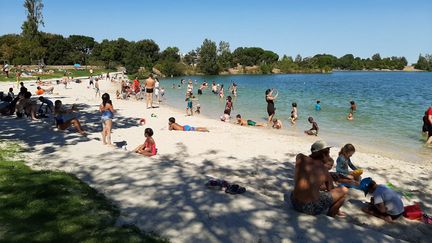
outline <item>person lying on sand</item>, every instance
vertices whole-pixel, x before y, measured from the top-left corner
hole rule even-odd
[[[138,146],[134,151],[136,153],[142,154],[143,155],[149,157],[156,155],[157,151],[155,142],[153,138],[152,139],[153,134],[154,134],[152,129],[150,128],[146,128],[144,132],[146,139],[144,143],[144,144]]]
[[[345,197],[349,189],[343,186],[335,188],[331,180],[329,181],[330,176],[328,171],[324,164],[328,164],[333,160],[330,156],[330,147],[323,141],[318,141],[311,145],[311,155],[307,156],[303,154],[298,154],[296,158],[294,181],[294,189],[291,194],[290,199],[292,205],[294,209],[300,212],[312,215],[316,215],[324,213],[332,217],[337,216],[343,217],[347,215],[339,210],[345,201]],[[325,191],[321,191],[320,189],[323,184],[327,185]]]
[[[372,194],[371,201],[367,207],[362,208],[362,211],[366,213],[382,219],[388,222],[392,222],[398,219],[404,212],[404,205],[399,194],[383,185],[379,185],[369,177],[363,179],[360,184],[360,189],[364,191],[365,195]]]
[[[62,104],[63,103],[59,100],[55,100],[54,110],[56,125],[56,127],[61,130],[65,130],[72,125],[73,126],[74,126],[81,135],[86,135],[86,133],[82,128],[80,123],[78,119],[76,118],[65,119],[64,115],[67,114],[77,111],[74,105],[71,109],[65,109]]]
[[[279,129],[281,129],[283,125],[282,124],[281,120],[275,118],[274,120],[273,118],[273,123],[272,128]]]
[[[182,126],[176,123],[176,122],[174,117],[170,117],[169,120],[169,130],[182,131],[191,131],[204,132],[208,132],[210,131],[206,128],[204,127],[194,127],[187,125]]]
[[[50,87],[43,89],[39,86],[38,85],[36,92],[35,91],[36,95],[41,95],[45,93],[52,93],[54,88],[55,87]]]
[[[248,120],[242,119],[241,115],[239,114],[236,116],[237,122],[236,124],[238,124],[242,126],[255,126],[264,127],[268,125],[264,123],[258,123],[252,120]]]
[[[318,124],[314,121],[313,117],[309,117],[308,119],[309,123],[310,123],[312,124],[312,128],[304,132],[308,135],[313,135],[318,136],[318,133],[319,129]]]

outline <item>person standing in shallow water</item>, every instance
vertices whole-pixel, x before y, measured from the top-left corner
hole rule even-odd
[[[274,101],[277,97],[277,95],[273,96],[273,90],[269,89],[267,89],[265,93],[266,97],[267,107],[267,112],[269,117],[268,118],[268,123],[270,124],[272,121],[275,114],[275,111],[276,109],[274,105]]]
[[[426,142],[427,145],[432,145],[432,104],[426,111],[423,119],[425,124],[424,125],[425,129],[428,134],[428,138]]]

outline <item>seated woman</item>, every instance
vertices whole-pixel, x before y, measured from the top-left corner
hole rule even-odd
[[[28,116],[31,116],[32,120],[37,120],[36,115],[37,106],[36,102],[32,101],[31,98],[31,94],[30,92],[26,92],[21,96],[19,96],[15,107],[17,116],[20,117],[24,114]]]
[[[142,154],[143,155],[149,157],[156,155],[157,151],[155,142],[153,138],[152,139],[153,134],[153,130],[150,128],[146,128],[144,132],[146,139],[144,143],[144,144],[138,146],[134,151],[136,153]]]
[[[66,109],[62,106],[62,102],[60,100],[56,100],[55,103],[54,107],[54,111],[56,123],[56,127],[59,129],[64,130],[73,125],[81,135],[86,135],[85,131],[83,130],[79,121],[77,118],[65,119],[64,116],[66,114],[71,113],[76,110],[74,106],[73,105],[71,109]]]

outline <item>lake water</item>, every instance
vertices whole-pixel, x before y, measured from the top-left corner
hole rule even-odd
[[[238,97],[234,99],[234,110],[231,115],[241,114],[243,118],[259,121],[265,121],[267,117],[265,97],[265,89],[274,88],[279,91],[279,96],[275,104],[276,109],[276,117],[282,120],[285,127],[281,132],[303,136],[303,131],[310,128],[307,118],[312,115],[318,123],[320,128],[320,137],[331,143],[339,145],[350,142],[369,152],[377,153],[392,157],[413,161],[431,161],[432,155],[432,149],[424,147],[425,137],[421,135],[422,117],[425,111],[432,103],[432,73],[419,72],[335,72],[331,74],[303,74],[269,75],[202,76],[193,76],[165,79],[161,81],[162,86],[166,88],[167,103],[176,108],[185,109],[186,105],[185,99],[186,85],[173,89],[172,84],[179,85],[181,78],[196,80],[199,84],[205,80],[210,84],[214,81],[225,86],[225,95],[229,95],[227,89],[234,80],[238,86]],[[211,88],[204,90],[204,94],[198,97],[203,114],[217,120],[223,113],[225,100],[220,100],[218,96],[211,93]],[[296,102],[298,106],[299,120],[295,126],[291,126],[289,120],[292,102]],[[354,121],[346,121],[351,99],[357,103],[357,110]],[[321,101],[321,111],[315,111],[314,107],[317,99]],[[194,94],[196,95],[199,85],[194,84]]]

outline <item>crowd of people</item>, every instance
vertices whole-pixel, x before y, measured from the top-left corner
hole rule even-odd
[[[334,166],[334,161],[330,155],[330,148],[324,141],[320,140],[311,145],[311,155],[298,154],[296,158],[294,181],[294,188],[289,197],[289,201],[295,210],[311,215],[326,214],[333,217],[343,217],[347,215],[341,209],[347,197],[348,191],[352,189],[363,191],[365,195],[372,195],[371,202],[361,210],[367,213],[391,222],[399,218],[404,213],[404,205],[398,193],[383,185],[379,185],[370,177],[362,178],[363,170],[352,163],[351,159],[356,150],[352,144],[347,144],[343,146],[336,161],[335,172],[331,172]],[[26,116],[34,120],[38,119],[44,114],[52,115],[55,121],[55,125],[58,129],[63,130],[73,127],[82,135],[87,135],[78,118],[73,115],[79,109],[74,105],[67,109],[60,99],[53,102],[42,94],[52,93],[55,87],[42,88],[37,86],[35,93],[38,97],[39,104],[31,98],[32,94],[21,81],[19,94],[15,95],[14,89],[10,88],[8,94],[0,93],[0,112],[5,115],[10,115],[14,114],[18,117]],[[156,95],[156,102],[160,102],[163,91],[157,78],[150,74],[142,85],[137,78],[131,83],[121,80],[121,92],[116,97],[126,99],[134,94],[138,100],[144,92],[147,109],[154,108],[153,99]],[[281,129],[283,125],[280,119],[275,118],[276,111],[275,102],[278,96],[277,90],[268,89],[264,92],[267,105],[268,123],[262,123],[243,118],[240,114],[237,114],[235,123],[241,126],[265,127],[270,125],[274,128]],[[101,96],[100,112],[102,127],[101,135],[103,144],[112,146],[111,135],[115,110],[109,94],[104,92]],[[144,133],[145,141],[133,151],[139,154],[150,157],[157,154],[156,142],[153,138],[154,132],[151,128],[145,128]],[[173,116],[168,119],[169,131],[209,132],[209,128],[178,124]],[[432,142],[432,106],[426,110],[423,119],[423,132],[428,134],[427,144]],[[193,81],[189,80],[186,93],[187,115],[193,115],[193,102],[196,98],[193,94]],[[221,120],[228,122],[234,107],[232,95],[228,95]],[[317,136],[319,131],[318,123],[310,116],[308,120],[312,127],[304,133]],[[212,93],[224,99],[223,85],[218,85],[212,82],[211,89]],[[101,92],[98,83],[102,77],[89,77],[89,83],[96,91],[96,95]],[[298,119],[297,104],[293,102],[290,120],[293,125]],[[352,117],[357,108],[355,102],[351,100],[349,113]],[[202,95],[208,84],[204,81],[198,88],[198,95]],[[237,85],[233,82],[229,90],[233,96],[237,96]],[[317,99],[315,107],[317,111],[321,111],[321,104]],[[38,78],[37,85],[47,85]],[[181,80],[181,85],[185,84],[185,80]],[[110,80],[107,74],[105,79]]]

